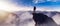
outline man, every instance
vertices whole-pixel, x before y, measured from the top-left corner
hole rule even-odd
[[[60,26],[58,25],[54,22],[52,18],[48,17],[48,16],[41,13],[37,13],[35,12],[36,8],[37,7],[34,7],[33,16],[33,18],[35,22],[35,26]]]

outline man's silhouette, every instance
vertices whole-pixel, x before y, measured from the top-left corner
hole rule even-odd
[[[33,17],[34,20],[36,24],[41,24],[45,22],[48,17],[48,16],[45,15],[41,13],[35,13],[36,7],[34,5]]]
[[[34,25],[36,26],[55,26],[56,25],[57,26],[55,23],[52,19],[53,18],[48,17],[48,16],[41,13],[37,13],[35,12],[36,8],[34,5],[33,17],[34,20],[36,24]],[[38,25],[38,24],[39,24],[40,25]],[[41,24],[42,24],[43,25],[41,25]],[[45,24],[47,25],[44,25]]]

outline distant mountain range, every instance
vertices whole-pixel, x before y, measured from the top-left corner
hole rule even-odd
[[[50,17],[51,17],[57,14],[60,14],[60,12],[54,11],[36,11],[36,13],[42,13]],[[22,13],[29,12],[31,14],[34,12],[32,11],[19,11],[17,12],[13,12],[15,13],[19,15],[20,14],[24,14]]]

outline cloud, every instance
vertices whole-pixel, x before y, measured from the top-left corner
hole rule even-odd
[[[34,3],[39,3],[50,2],[48,1],[53,2],[60,2],[60,0],[33,0]]]
[[[34,3],[41,3],[45,2],[45,0],[33,0]]]
[[[14,3],[8,2],[10,1],[6,1],[2,0],[4,1],[0,1],[0,10],[5,11],[11,12],[18,11],[27,11],[31,9],[32,9],[32,7],[22,6],[18,6]]]
[[[58,26],[59,24],[60,26],[60,14],[57,14],[52,17],[52,18]]]
[[[33,6],[27,6],[17,5],[17,3],[13,3],[8,0],[9,1],[0,1],[0,12],[1,10],[4,11],[12,12],[19,11],[33,11]],[[37,7],[37,11],[59,11],[58,9],[60,8],[56,9],[58,8],[54,8],[54,9],[50,7],[51,8],[45,7]],[[52,9],[53,9],[54,10],[52,10]]]
[[[47,1],[56,2],[60,2],[60,0],[45,0]]]
[[[34,26],[35,23],[33,19],[32,20],[33,15],[28,12],[24,12],[26,13],[22,13],[19,17],[20,17],[20,26]]]
[[[50,0],[53,2],[60,2],[60,0]]]

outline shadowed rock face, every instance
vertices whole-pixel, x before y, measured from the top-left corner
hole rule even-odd
[[[57,25],[52,18],[49,17],[41,13],[33,13],[33,18],[36,24],[34,25],[37,26],[60,26],[60,25]]]
[[[33,18],[35,22],[40,24],[45,22],[47,19],[49,17],[41,13],[33,13]]]

